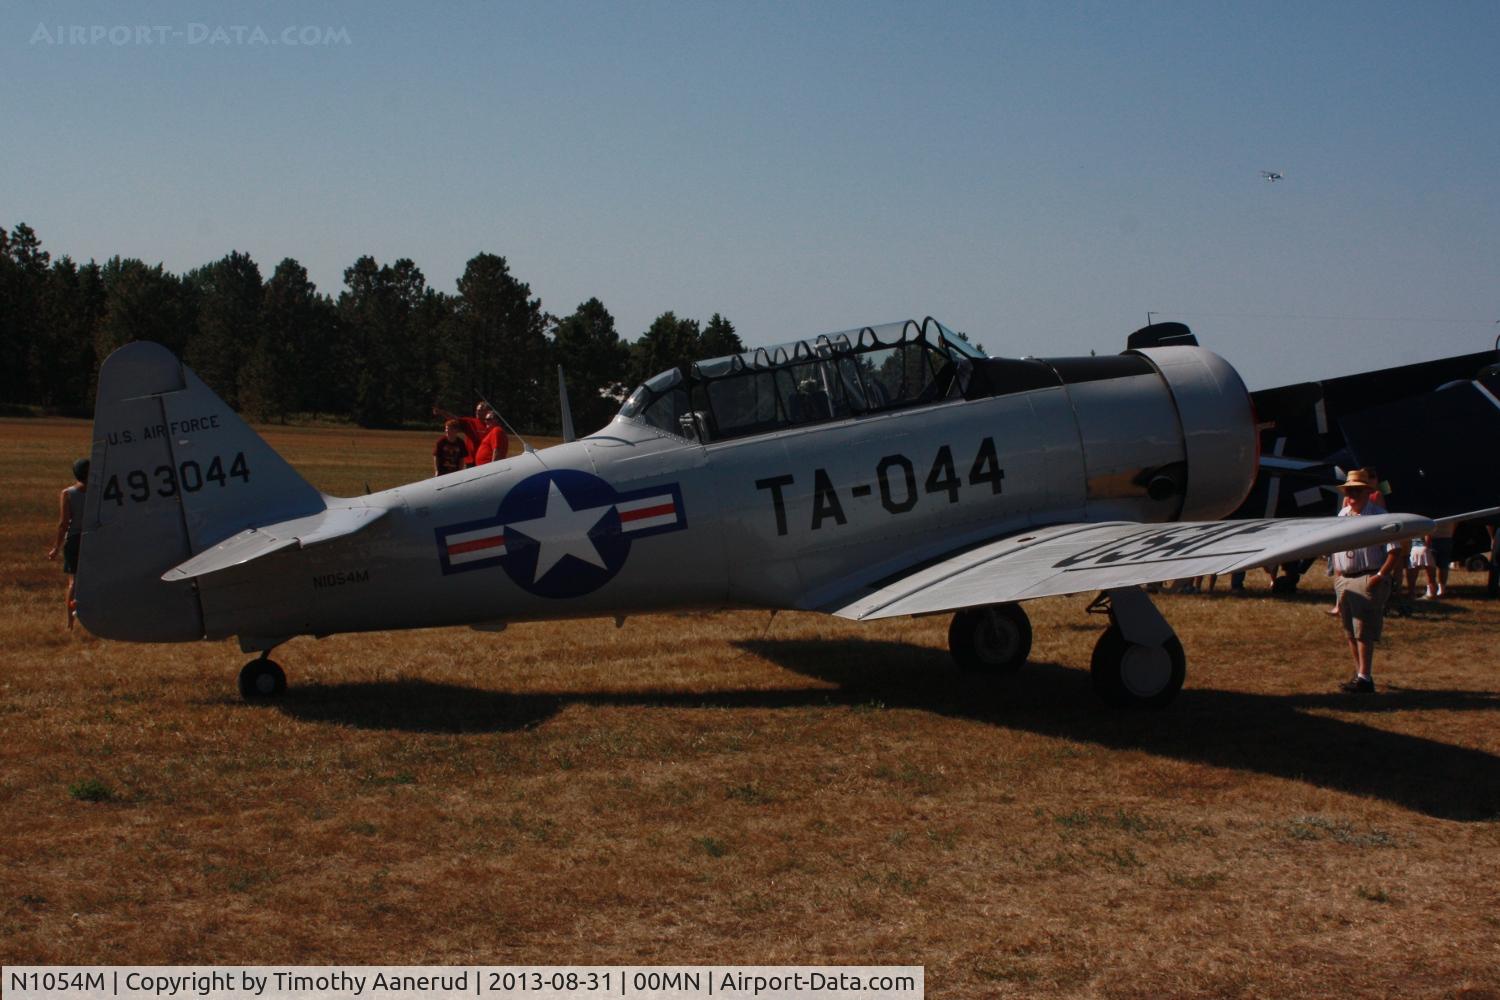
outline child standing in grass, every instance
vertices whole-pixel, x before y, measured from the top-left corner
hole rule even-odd
[[[76,615],[75,580],[78,566],[87,482],[90,464],[89,459],[83,458],[73,462],[74,483],[61,491],[59,521],[53,547],[48,551],[48,560],[55,560],[60,549],[63,555],[63,571],[67,575],[66,598],[67,627],[71,630]]]
[[[473,464],[470,445],[462,433],[462,424],[457,418],[446,420],[444,435],[437,440],[433,448],[434,476],[440,476],[463,469]]]

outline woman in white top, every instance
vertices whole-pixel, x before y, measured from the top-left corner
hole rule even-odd
[[[1406,571],[1406,592],[1409,599],[1432,600],[1436,595],[1436,573],[1432,551],[1432,535],[1427,535],[1413,539]],[[1425,570],[1427,578],[1426,593],[1418,597],[1416,593],[1416,581],[1421,570]]]

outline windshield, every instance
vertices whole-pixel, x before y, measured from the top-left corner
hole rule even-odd
[[[953,331],[940,323],[936,323],[945,345],[972,360],[979,360],[987,358],[986,354],[973,345],[965,334]]]

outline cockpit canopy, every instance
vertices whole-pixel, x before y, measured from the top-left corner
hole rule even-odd
[[[985,357],[963,338],[930,317],[919,323],[911,320],[852,330],[694,363],[660,373],[633,391],[618,414],[667,432],[705,442],[742,437],[784,428],[963,397],[975,361]]]

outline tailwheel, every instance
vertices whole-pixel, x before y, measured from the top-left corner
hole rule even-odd
[[[1028,657],[1032,641],[1032,630],[1027,616],[1018,604],[1001,604],[962,610],[955,614],[949,629],[950,652],[960,669],[969,672],[996,673],[1012,673],[1020,669]]]
[[[240,672],[238,684],[240,693],[245,700],[253,702],[264,701],[279,697],[285,693],[287,685],[285,673],[278,664],[267,658],[262,657],[246,664]]]
[[[1096,694],[1107,703],[1117,708],[1162,708],[1173,701],[1183,685],[1185,677],[1185,656],[1180,642],[1173,633],[1158,645],[1145,645],[1128,641],[1115,623],[1111,624],[1100,637],[1094,649],[1091,666],[1092,680]]]

